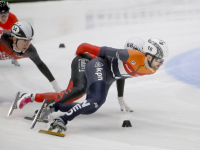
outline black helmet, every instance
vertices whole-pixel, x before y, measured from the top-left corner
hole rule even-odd
[[[10,8],[9,3],[4,1],[0,1],[0,13],[4,13],[10,10]]]

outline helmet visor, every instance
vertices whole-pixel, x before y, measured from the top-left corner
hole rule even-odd
[[[163,58],[163,53],[162,49],[159,44],[158,44],[152,40],[150,39],[149,38],[148,42],[155,46],[157,50],[157,53],[154,55],[159,58]]]
[[[0,13],[0,17],[5,17],[9,16],[9,11],[2,13]]]
[[[164,59],[156,58],[155,56],[155,61],[159,63],[163,63],[164,61]]]

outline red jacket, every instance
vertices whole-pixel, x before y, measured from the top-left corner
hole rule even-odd
[[[14,23],[18,22],[18,20],[15,15],[10,12],[9,15],[7,22],[4,24],[0,23],[0,27],[2,27],[2,28],[7,30],[11,30],[12,27]]]

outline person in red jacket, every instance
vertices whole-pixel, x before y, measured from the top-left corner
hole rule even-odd
[[[11,30],[7,30],[0,28],[0,59],[6,60],[9,59],[17,59],[30,58],[37,67],[41,72],[49,81],[52,85],[54,89],[56,92],[60,92],[62,90],[61,89],[58,84],[51,72],[44,62],[43,62],[38,54],[36,49],[31,42],[32,38],[34,34],[34,31],[32,27],[29,23],[22,21],[18,21],[20,22],[15,23],[12,28]]]
[[[0,1],[0,27],[6,30],[11,30],[11,29],[14,24],[14,23],[18,22],[18,20],[16,16],[8,10],[10,10],[10,8],[9,3],[4,1]],[[12,59],[11,63],[15,65],[16,66],[20,66],[20,65],[16,59]]]

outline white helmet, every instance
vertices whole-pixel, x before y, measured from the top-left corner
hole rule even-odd
[[[32,26],[28,23],[24,21],[18,21],[20,22],[16,22],[12,27],[11,32],[11,36],[13,36],[17,38],[18,39],[24,39],[31,40],[34,34],[34,32]]]
[[[143,52],[143,47],[145,43],[145,41],[141,39],[137,38],[132,38],[128,40],[125,44],[124,48],[127,49],[131,50],[135,49],[139,51]]]
[[[149,39],[145,44],[143,48],[144,53],[148,53],[156,57],[157,58],[162,59],[166,59],[164,58],[168,57],[168,48],[165,42],[159,39]]]

